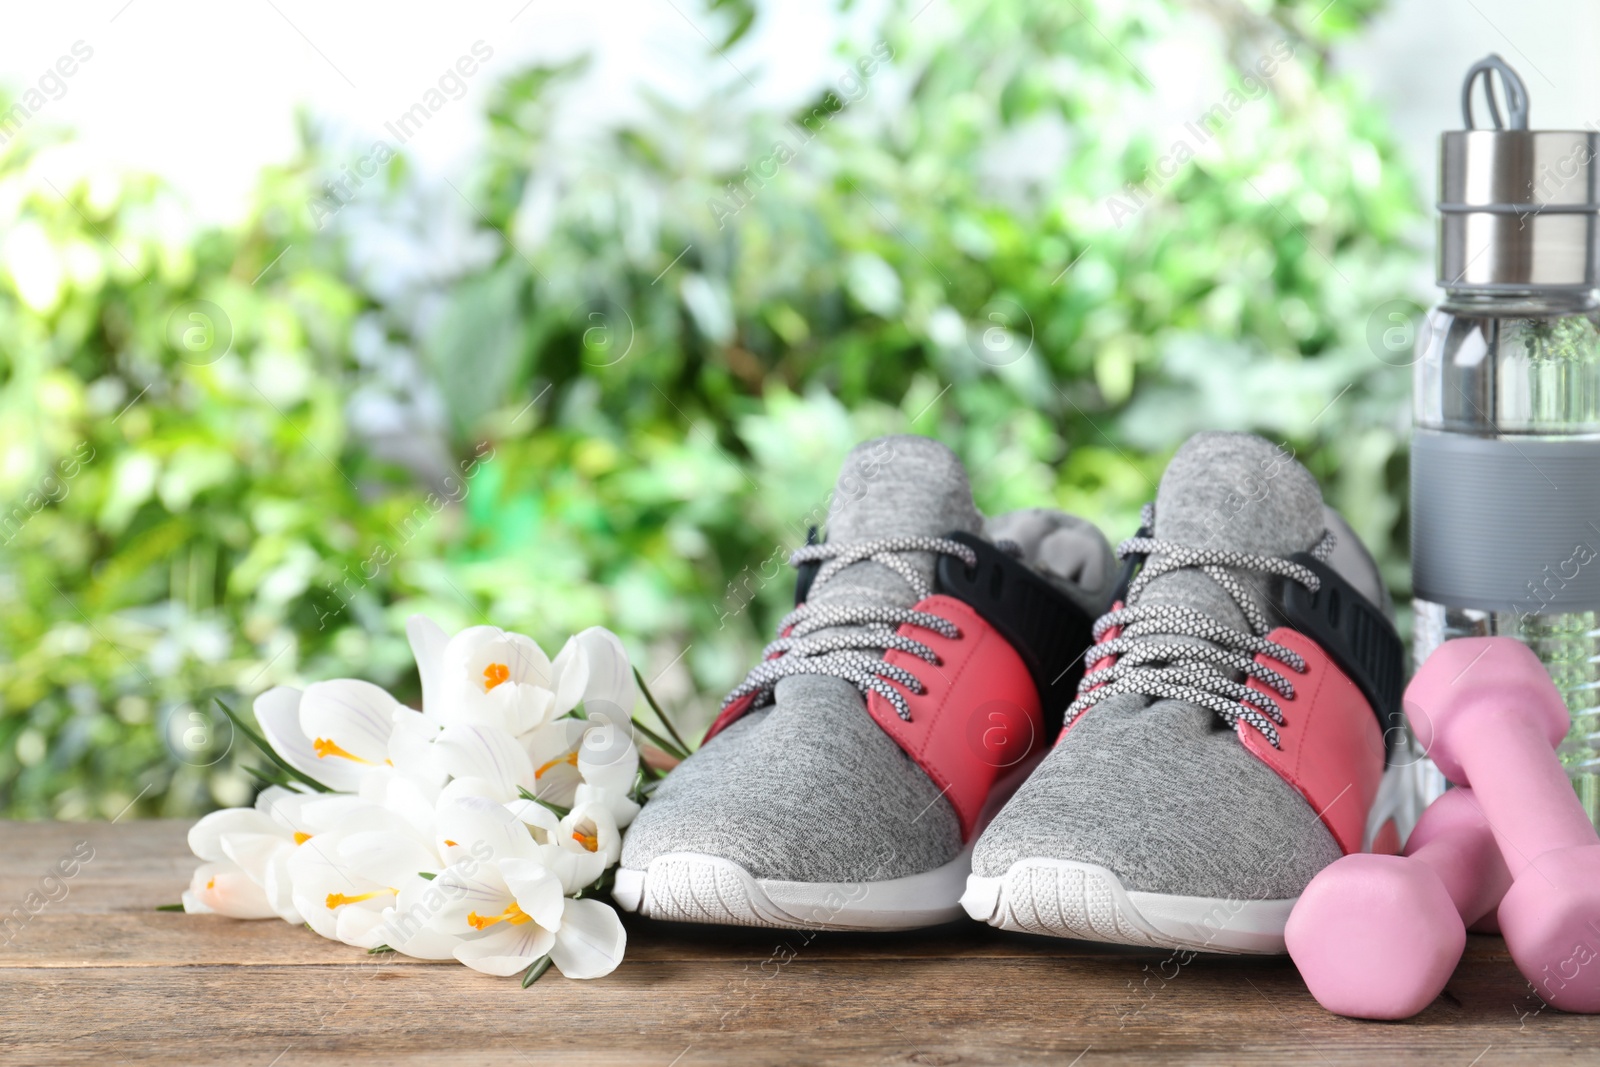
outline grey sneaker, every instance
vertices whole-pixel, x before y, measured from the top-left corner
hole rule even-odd
[[[896,929],[941,923],[959,917],[973,837],[1042,755],[1052,705],[1058,722],[1076,687],[1072,653],[1089,646],[1089,630],[1115,575],[1110,548],[1093,525],[1044,511],[995,520],[1003,545],[987,537],[964,471],[952,452],[931,439],[897,435],[862,444],[849,453],[831,501],[826,542],[801,549],[798,605],[757,667],[729,697],[702,747],[664,780],[627,831],[613,895],[621,907],[660,919],[795,928]],[[1034,571],[1026,562],[1029,548],[1050,562]],[[1080,632],[1076,647],[1068,633],[1075,618]]]
[[[1399,714],[1405,664],[1373,561],[1341,520],[1324,506],[1315,480],[1289,453],[1251,435],[1206,433],[1192,438],[1172,458],[1141,532],[1117,550],[1130,563],[1114,608],[1095,625],[1097,645],[1060,741],[977,841],[964,905],[973,917],[1002,928],[1098,941],[1224,952],[1282,952],[1284,924],[1303,887],[1323,867],[1348,851],[1394,851],[1417,811],[1408,770],[1387,756],[1405,740]]]

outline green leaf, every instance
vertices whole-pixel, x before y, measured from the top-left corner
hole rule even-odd
[[[368,954],[393,953],[398,951],[385,944],[380,945],[368,950]]]
[[[437,876],[436,872],[419,871],[418,876],[430,881],[434,880]]]
[[[181,902],[174,904],[169,904],[158,906],[155,910],[159,912],[185,912],[185,907]]]
[[[522,988],[526,989],[539,979],[550,968],[552,961],[550,956],[546,955],[530,966],[523,976]]]
[[[638,667],[634,667],[634,679],[638,684],[638,692],[645,694],[645,701],[653,711],[678,745],[677,750],[663,749],[661,750],[684,760],[690,757],[690,742],[683,741],[683,737],[678,734],[678,730],[656,700],[656,694],[650,692],[650,685],[645,684],[645,676],[638,672]]]
[[[217,704],[233,724],[235,728],[241,732],[274,764],[292,779],[306,785],[319,792],[326,793],[334,792],[331,788],[306,775],[283,760],[269,744],[246,725],[234,711],[219,697],[213,697]]]

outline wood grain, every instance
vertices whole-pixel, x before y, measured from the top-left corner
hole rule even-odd
[[[95,849],[62,899],[45,905],[0,947],[0,1064],[211,1063],[280,1065],[390,1061],[402,1063],[675,1065],[829,1063],[984,1064],[1039,1063],[1355,1064],[1414,1062],[1455,1066],[1600,1062],[1600,1024],[1538,1006],[1497,938],[1475,937],[1446,994],[1421,1015],[1401,1024],[1362,1023],[1331,1016],[1316,1006],[1285,959],[1199,957],[1182,967],[1168,954],[1012,935],[969,924],[907,934],[866,936],[680,927],[630,920],[627,960],[610,978],[580,984],[551,973],[530,990],[459,967],[362,953],[276,921],[251,923],[154,911],[178,899],[194,863],[184,844],[185,823],[0,824],[0,917],[14,909],[79,841]]]

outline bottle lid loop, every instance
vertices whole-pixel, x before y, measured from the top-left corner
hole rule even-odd
[[[1464,125],[1468,130],[1476,129],[1473,112],[1472,93],[1475,81],[1482,75],[1486,103],[1495,129],[1525,130],[1529,128],[1529,103],[1526,87],[1514,69],[1497,54],[1492,53],[1469,68],[1463,83],[1461,100]],[[1499,73],[1509,119],[1509,128],[1504,124],[1494,91],[1494,73]]]

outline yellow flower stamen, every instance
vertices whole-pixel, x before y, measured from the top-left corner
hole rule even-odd
[[[316,738],[313,743],[315,754],[320,758],[326,758],[332,756],[346,759],[363,764],[371,765],[371,761],[363,759],[349,752],[330,739],[322,738]]]
[[[365,901],[386,894],[396,894],[397,890],[390,888],[357,895],[347,895],[340,893],[329,893],[325,900],[325,906],[330,910],[349,904]]]
[[[448,847],[456,847],[458,843],[455,840],[445,839],[443,843]]]
[[[490,691],[509,680],[510,674],[509,667],[502,663],[490,663],[483,671],[485,693]]]
[[[598,845],[598,834],[584,834],[575,830],[571,835],[573,839],[577,841],[588,851],[592,853],[597,851]]]
[[[535,771],[536,779],[541,777],[552,768],[562,764],[570,764],[576,768],[579,754],[575,751],[565,756],[559,757],[545,763]]]
[[[214,890],[216,886],[216,879],[212,877],[208,882],[206,886],[207,890]]]
[[[293,836],[295,844],[299,845],[310,839],[313,835],[303,832],[296,831]]]
[[[517,903],[513,900],[501,914],[486,917],[479,915],[475,912],[469,912],[467,919],[468,923],[476,930],[480,931],[492,925],[504,921],[514,925],[519,925],[531,921],[530,917],[522,911]]]

